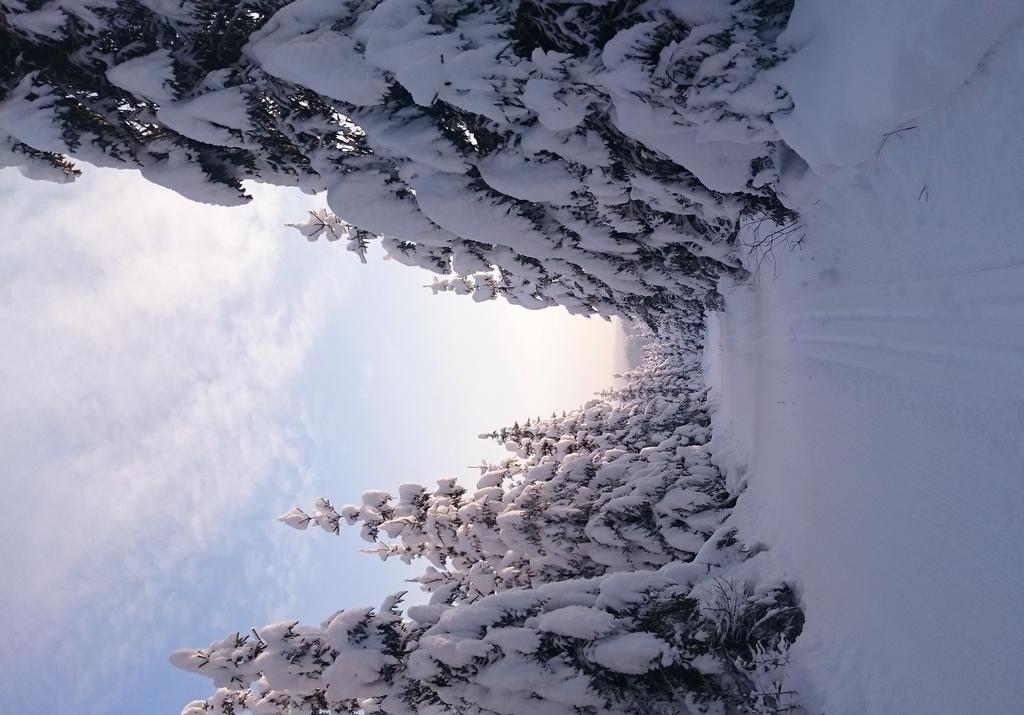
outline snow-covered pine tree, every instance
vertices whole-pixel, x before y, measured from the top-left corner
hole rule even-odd
[[[467,491],[451,479],[440,479],[435,490],[416,484],[401,485],[397,498],[375,489],[364,494],[362,504],[335,509],[327,499],[318,500],[311,514],[296,508],[281,519],[300,530],[314,523],[331,533],[338,533],[342,521],[358,525],[381,558],[399,557],[408,564],[421,558],[429,564],[417,579],[435,603],[470,602],[494,592],[572,578],[597,576],[609,572],[654,570],[669,562],[690,560],[723,525],[730,497],[720,471],[711,464],[706,445],[709,436],[706,393],[694,379],[697,368],[692,352],[678,345],[680,333],[663,325],[663,335],[641,365],[625,376],[623,386],[562,417],[528,421],[482,436],[498,440],[514,454],[503,463],[483,468],[475,490]]]
[[[281,519],[298,530],[314,525],[337,534],[343,521],[357,525],[382,556],[430,563],[417,580],[431,596],[430,603],[399,610],[396,596],[377,609],[344,609],[314,628],[288,622],[254,630],[250,636],[235,634],[204,649],[179,651],[171,658],[176,665],[211,678],[217,689],[212,697],[190,703],[184,714],[235,713],[243,706],[256,715],[361,711],[391,715],[520,715],[531,712],[560,715],[786,712],[792,703],[784,682],[787,647],[801,632],[803,616],[791,587],[767,578],[764,549],[746,547],[729,518],[733,501],[706,451],[709,429],[705,390],[697,377],[693,347],[685,347],[686,321],[667,325],[646,345],[642,364],[623,377],[622,384],[576,411],[542,420],[531,419],[483,436],[500,440],[515,454],[500,465],[481,465],[476,490],[466,490],[453,479],[442,479],[433,490],[414,484],[401,485],[397,499],[380,490],[364,492],[361,505],[337,508],[320,498],[311,514],[295,508]]]
[[[705,577],[703,565],[673,564],[654,572],[641,572],[575,580],[500,593],[460,606],[412,606],[400,617],[394,596],[379,609],[341,610],[317,627],[285,622],[254,629],[249,635],[233,634],[202,649],[176,651],[171,658],[176,666],[212,679],[216,691],[211,697],[186,704],[182,715],[237,715],[243,708],[254,715],[357,713],[396,715],[521,715],[534,712],[546,715],[627,715],[754,712],[750,706],[763,703],[766,712],[783,712],[769,696],[751,689],[756,678],[779,682],[785,675],[783,662],[766,667],[765,653],[782,654],[799,633],[803,619],[787,586],[757,586],[742,579],[754,571],[741,564]],[[737,601],[728,603],[734,636],[723,630],[720,584],[742,583]]]
[[[241,181],[248,179],[327,191],[331,209],[365,236],[381,236],[390,256],[462,280],[476,298],[500,296],[530,308],[560,304],[577,313],[655,318],[682,305],[696,316],[703,301],[715,301],[714,282],[719,272],[740,270],[733,244],[742,212],[785,215],[772,189],[780,149],[770,115],[788,109],[788,98],[760,72],[781,57],[772,41],[788,17],[788,3],[763,0],[727,1],[597,0],[585,3],[527,1],[316,0],[0,0],[0,162],[21,166],[28,175],[68,180],[75,176],[68,155],[97,165],[137,168],[148,178],[199,200],[233,204],[245,199]]]
[[[396,594],[385,602],[379,610],[369,608],[338,611],[317,628],[303,626],[295,622],[282,622],[269,625],[244,635],[234,633],[202,650],[174,652],[172,662],[178,667],[205,675],[214,681],[216,692],[212,698],[187,704],[182,715],[197,715],[211,711],[234,715],[243,711],[255,714],[342,713],[373,712],[371,703],[392,693],[396,673],[400,672],[410,638],[417,635],[418,630],[403,620],[398,609],[402,594]]]
[[[0,85],[0,133],[14,153],[3,161],[34,174],[47,163],[51,179],[66,180],[76,172],[66,155],[97,165],[138,169],[149,179],[194,199],[237,205],[246,198],[240,182],[249,178],[281,182],[308,163],[303,153],[261,136],[255,120],[266,97],[238,77],[237,57],[248,36],[285,2],[268,0],[173,2],[41,1],[3,0],[0,27],[3,76]],[[249,150],[257,136],[264,144],[259,152]]]

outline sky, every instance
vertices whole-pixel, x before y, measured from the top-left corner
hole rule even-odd
[[[367,545],[354,533],[294,532],[274,518],[323,494],[339,504],[358,501],[362,490],[457,476],[472,480],[471,464],[502,458],[500,449],[477,435],[523,418],[573,408],[607,385],[623,365],[617,324],[568,316],[562,309],[533,312],[497,301],[479,305],[464,297],[429,293],[430,274],[385,260],[377,249],[365,266],[337,244],[309,243],[286,223],[299,221],[321,201],[296,191],[256,186],[246,208],[222,208],[189,202],[128,172],[89,170],[71,187],[27,181],[9,168],[0,171],[0,606],[5,646],[0,652],[0,711],[93,714],[177,713],[188,700],[209,695],[208,681],[172,669],[166,655],[177,647],[201,647],[233,631],[290,618],[318,622],[341,607],[377,604],[416,572],[357,551]]]

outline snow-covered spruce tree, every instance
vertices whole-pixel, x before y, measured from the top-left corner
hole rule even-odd
[[[649,351],[643,365],[628,374],[623,386],[589,402],[583,409],[544,420],[531,420],[483,435],[501,442],[515,455],[499,465],[484,467],[475,491],[468,492],[451,479],[441,479],[433,492],[418,484],[401,485],[397,500],[379,490],[365,493],[362,506],[345,506],[339,511],[321,498],[311,515],[295,508],[283,520],[300,529],[314,523],[336,533],[342,520],[362,525],[362,534],[382,557],[399,556],[407,561],[423,557],[452,574],[470,575],[460,564],[471,564],[478,571],[486,562],[497,568],[509,552],[535,555],[533,566],[523,569],[498,569],[504,576],[487,588],[461,588],[458,599],[499,589],[559,579],[564,572],[591,575],[609,570],[653,569],[668,561],[689,558],[722,523],[728,498],[721,473],[711,464],[705,446],[710,433],[704,390],[694,378],[696,366],[693,354],[678,346],[676,334],[664,328],[662,341]],[[435,583],[436,573],[430,568],[423,578]]]
[[[501,296],[527,307],[563,305],[576,313],[656,317],[681,305],[695,315],[722,270],[740,270],[732,247],[742,211],[785,215],[772,189],[779,145],[770,115],[788,108],[788,98],[760,72],[780,58],[772,40],[788,19],[788,3],[775,0],[534,2],[527,0],[294,0],[0,0],[0,161],[38,177],[73,179],[69,155],[100,166],[134,167],[148,178],[199,200],[233,204],[245,199],[241,181],[248,179],[327,191],[331,209],[365,236],[381,236],[389,255],[455,279],[438,287],[471,291],[477,299]]]
[[[764,552],[746,547],[729,520],[730,496],[707,454],[708,423],[704,389],[692,376],[694,357],[668,325],[646,349],[643,364],[625,376],[621,387],[562,417],[527,421],[485,436],[502,440],[515,455],[501,465],[484,466],[475,492],[442,479],[434,490],[403,484],[396,500],[384,491],[365,492],[362,505],[336,508],[321,498],[311,514],[295,508],[281,519],[299,530],[314,524],[336,533],[344,520],[357,525],[382,556],[430,562],[417,581],[432,596],[428,605],[409,607],[401,617],[393,597],[378,611],[354,608],[337,613],[317,628],[283,623],[174,655],[176,665],[211,677],[219,689],[211,698],[191,703],[185,713],[228,712],[242,704],[254,713],[336,712],[513,714],[786,712],[785,651],[800,632],[803,617],[791,588],[761,576]]]
[[[314,524],[337,534],[343,521],[362,526],[362,535],[382,558],[423,559],[430,565],[417,579],[437,603],[470,601],[493,592],[582,576],[596,576],[609,572],[657,569],[668,562],[691,560],[709,538],[723,526],[730,496],[705,447],[709,434],[704,391],[696,381],[697,367],[693,353],[676,345],[678,334],[666,326],[663,337],[641,365],[627,376],[623,387],[609,392],[568,414],[515,425],[483,436],[499,440],[514,455],[501,464],[483,468],[474,491],[468,491],[451,479],[440,479],[435,490],[416,484],[401,485],[396,499],[382,491],[366,491],[360,506],[349,505],[336,510],[327,499],[319,499],[312,514],[297,508],[282,518],[297,529]]]
[[[238,82],[240,50],[251,34],[285,3],[280,0],[244,0],[240,2],[152,0],[113,2],[106,0],[59,1],[3,0],[0,39],[0,136],[6,148],[2,163],[18,166],[30,176],[70,181],[77,172],[65,156],[69,155],[95,165],[140,170],[147,179],[169,187],[193,199],[233,205],[245,200],[240,181],[249,178],[278,183],[300,183],[300,174],[315,178],[306,155],[309,147],[297,147],[273,127],[270,95]],[[327,119],[328,109],[315,104]],[[309,92],[309,102],[319,101]]]
[[[498,593],[459,607],[412,606],[401,619],[390,598],[381,610],[355,609],[340,611],[317,627],[285,622],[254,629],[249,635],[234,634],[203,649],[176,651],[171,660],[179,667],[211,678],[217,688],[212,697],[187,704],[182,715],[249,712],[259,715],[367,712],[392,715],[507,714],[541,713],[547,715],[752,712],[751,704],[765,699],[751,690],[756,654],[781,652],[800,633],[801,617],[790,590],[784,586],[756,587],[745,581],[733,624],[741,639],[723,633],[716,583],[732,583],[756,573],[756,558],[707,578],[703,564],[673,564],[654,572],[638,572],[575,580]],[[782,678],[781,665],[771,676]]]

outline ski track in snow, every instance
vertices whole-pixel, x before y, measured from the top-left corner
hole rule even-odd
[[[738,509],[749,536],[770,543],[781,573],[799,583],[807,612],[806,630],[794,650],[795,682],[811,714],[841,715],[867,713],[1024,713],[1024,673],[1019,648],[1024,639],[1024,216],[1024,133],[1020,132],[1024,106],[1024,32],[1016,30],[991,50],[969,80],[953,96],[912,123],[915,128],[888,136],[873,163],[806,176],[794,185],[803,212],[802,246],[778,246],[752,284],[726,289],[727,312],[711,319],[706,368],[720,410],[715,419],[715,447],[732,480],[750,479]]]

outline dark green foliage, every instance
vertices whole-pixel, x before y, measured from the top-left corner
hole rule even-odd
[[[222,0],[194,0],[192,4],[194,22],[188,29],[187,42],[190,50],[185,55],[193,83],[197,82],[210,72],[222,69],[233,68],[238,64],[243,45],[249,41],[249,37],[263,26],[277,10],[288,4],[292,0],[236,0],[229,2]]]
[[[785,26],[793,10],[795,0],[753,0],[753,8],[758,16],[762,28],[770,32],[776,33]]]
[[[21,142],[14,141],[11,146],[11,150],[17,153],[22,153],[38,161],[48,164],[69,177],[79,176],[81,172],[65,157],[59,154],[51,152],[41,152]]]
[[[560,2],[546,2],[542,0],[521,0],[517,5],[513,21],[513,49],[519,57],[529,58],[535,48],[550,52],[559,52],[579,57],[585,57],[601,48],[621,28],[637,22],[641,18],[634,11],[642,4],[640,0],[618,0],[599,4]]]

